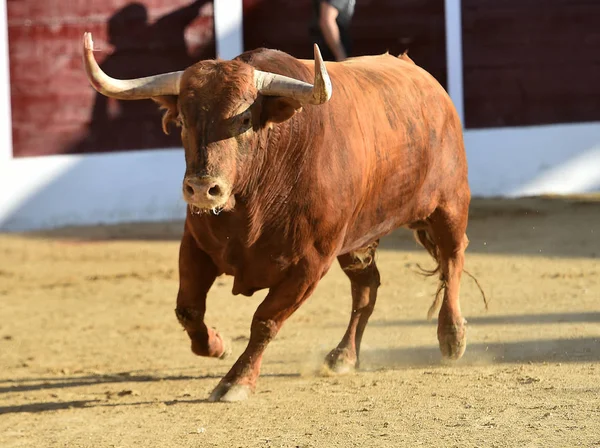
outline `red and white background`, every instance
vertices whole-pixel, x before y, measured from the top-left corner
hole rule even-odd
[[[311,57],[308,29],[312,1],[282,0],[144,0],[137,2],[118,0],[85,1],[81,0],[8,0],[0,6],[0,86],[2,90],[0,146],[0,229],[25,229],[74,224],[182,218],[185,208],[179,194],[184,162],[178,135],[162,135],[159,111],[151,101],[127,102],[110,100],[95,93],[86,80],[81,63],[81,39],[84,31],[92,31],[97,49],[96,57],[106,72],[115,77],[128,78],[181,69],[198,60],[217,56],[228,60],[244,50],[262,46],[281,49],[297,57]],[[450,93],[463,120],[473,194],[479,196],[514,196],[534,194],[600,191],[600,63],[600,2],[589,0],[357,0],[353,29],[355,55],[408,51],[412,58],[435,76]]]

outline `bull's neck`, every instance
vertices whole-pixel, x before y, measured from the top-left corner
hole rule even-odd
[[[310,166],[311,160],[308,144],[308,138],[309,134],[306,129],[306,118],[300,113],[285,122],[268,129],[262,130],[255,147],[251,151],[239,183],[239,197],[245,203],[250,225],[249,239],[250,244],[259,237],[265,225],[276,218],[290,202],[303,178],[302,173]]]

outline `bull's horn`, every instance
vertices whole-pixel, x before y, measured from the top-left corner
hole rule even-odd
[[[314,43],[315,76],[313,85],[302,81],[277,74],[255,70],[254,75],[255,85],[258,91],[267,96],[282,96],[294,98],[300,102],[317,105],[325,103],[331,98],[332,92],[332,85],[324,62],[323,61],[318,45]]]
[[[91,33],[85,32],[83,39],[83,56],[85,69],[89,80],[94,89],[103,94],[109,97],[126,100],[146,99],[159,96],[168,95],[178,95],[180,88],[180,79],[183,71],[174,72],[141,78],[126,80],[119,80],[108,76],[98,65],[93,54],[93,42]]]

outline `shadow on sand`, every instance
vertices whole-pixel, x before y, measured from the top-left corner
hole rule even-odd
[[[600,323],[600,312],[580,312],[576,313],[557,313],[535,314],[513,315],[475,316],[468,319],[468,324],[483,325],[539,324],[558,323]],[[435,320],[429,321],[424,319],[418,320],[407,320],[385,321],[373,319],[369,323],[370,326],[411,326],[435,324]]]
[[[497,342],[490,343],[480,342],[467,345],[467,349],[463,357],[454,365],[458,367],[463,366],[534,363],[567,363],[600,362],[600,338],[593,338],[531,340],[501,343]],[[420,347],[380,349],[376,350],[364,350],[361,355],[364,366],[369,366],[368,370],[425,367],[429,367],[443,364],[438,346],[422,346]]]
[[[579,338],[571,339],[531,340],[503,343],[480,343],[469,344],[464,357],[453,365],[458,368],[481,365],[537,363],[579,363],[600,362],[600,338]],[[116,375],[102,375],[43,378],[15,379],[0,381],[0,393],[35,391],[71,388],[94,385],[111,384],[127,384],[145,382],[160,382],[169,381],[218,379],[221,375],[203,375],[199,376],[183,375],[160,376],[125,373]],[[364,349],[362,355],[363,370],[368,371],[434,367],[444,364],[437,346],[421,346],[419,347],[379,349],[375,350]],[[157,401],[120,402],[94,399],[84,400],[28,403],[0,407],[0,414],[29,412],[36,413],[75,408],[157,405]],[[204,403],[207,399],[173,399],[163,403],[167,405]],[[264,377],[283,377],[292,378],[301,377],[300,372],[286,374],[265,374]]]
[[[67,376],[40,378],[29,378],[5,380],[0,380],[0,394],[7,393],[35,391],[49,391],[59,389],[67,389],[85,386],[104,385],[146,383],[177,381],[219,380],[222,376],[214,374],[194,376],[190,375],[176,375],[162,376],[134,374],[127,372],[122,374],[106,375]],[[76,408],[102,407],[135,406],[157,404],[158,401],[119,402],[102,399],[95,399],[91,400],[84,400],[41,402],[0,406],[0,415],[11,413],[36,413]],[[174,405],[180,403],[186,403],[190,404],[208,402],[206,398],[201,399],[175,399],[161,402],[167,405]],[[292,378],[299,377],[300,373],[280,373],[278,374],[263,374],[262,377],[281,377]],[[130,396],[132,391],[126,389],[122,392],[113,394],[119,396]]]

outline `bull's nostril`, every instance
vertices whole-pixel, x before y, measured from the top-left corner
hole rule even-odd
[[[185,187],[185,191],[188,195],[192,196],[194,195],[194,191],[193,187],[190,184],[186,184]]]
[[[213,185],[208,191],[209,196],[215,197],[220,195],[221,191],[221,188],[217,185]]]

